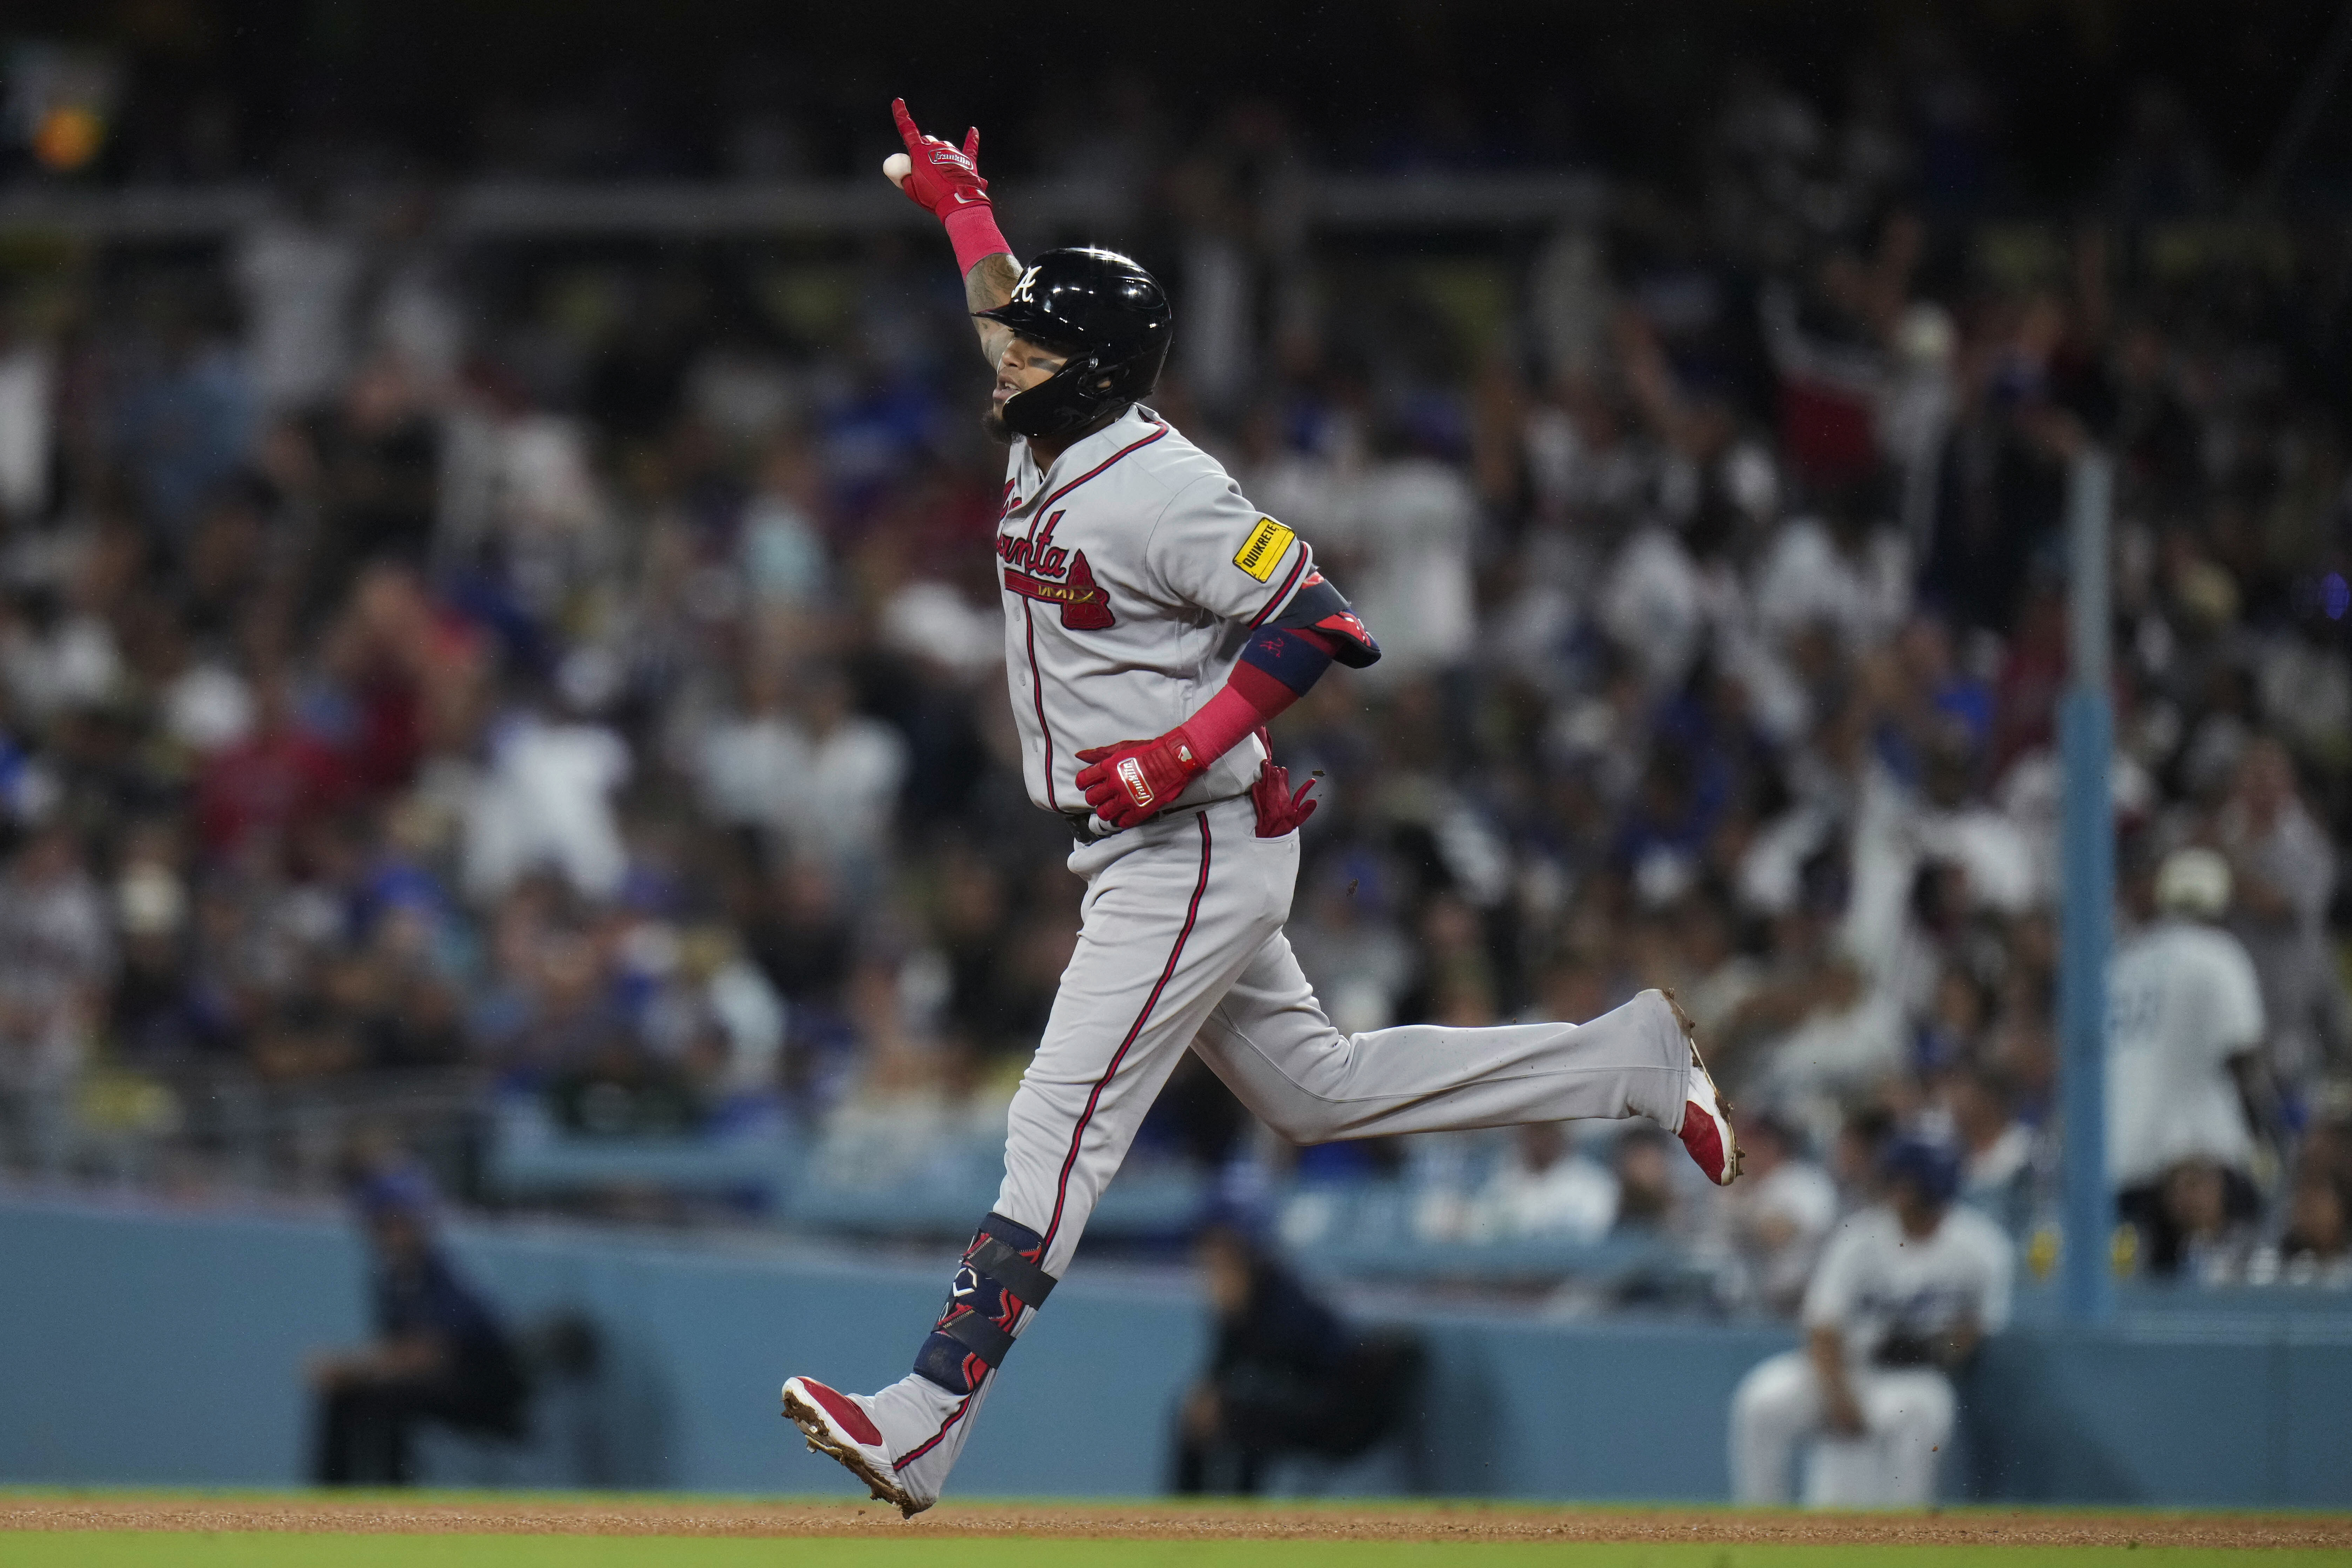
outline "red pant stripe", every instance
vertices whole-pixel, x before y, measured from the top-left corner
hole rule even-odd
[[[965,1414],[972,1396],[969,1394],[960,1401],[934,1435],[925,1442],[906,1455],[893,1461],[893,1471],[899,1470],[919,1458],[938,1445],[953,1426]]]
[[[1096,1082],[1071,1139],[1070,1148],[1058,1179],[1055,1205],[1041,1247],[1040,1259],[1049,1251],[1064,1211],[1068,1181],[1080,1152],[1083,1137],[1103,1093],[1149,1019],[1152,1008],[1174,973],[1196,920],[1210,874],[1212,838],[1205,812],[1196,816],[1202,843],[1200,872],[1187,914],[1161,974],[1108,1067]]]

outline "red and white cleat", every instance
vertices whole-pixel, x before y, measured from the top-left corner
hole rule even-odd
[[[810,1448],[834,1458],[869,1487],[873,1497],[898,1507],[908,1519],[930,1507],[935,1499],[922,1498],[910,1491],[898,1478],[893,1457],[864,1399],[843,1394],[814,1379],[794,1375],[782,1388],[782,1414],[803,1430]]]
[[[1678,1135],[1689,1154],[1715,1184],[1728,1187],[1738,1176],[1742,1156],[1728,1113],[1730,1107],[1722,1100],[1697,1048],[1693,1021],[1669,989],[1664,994],[1690,1049],[1686,1106]]]

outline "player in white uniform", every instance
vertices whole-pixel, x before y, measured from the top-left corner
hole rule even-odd
[[[1883,1165],[1889,1189],[1886,1202],[1852,1215],[1833,1235],[1808,1290],[1801,1316],[1808,1343],[1762,1362],[1741,1381],[1730,1406],[1729,1458],[1735,1500],[1748,1505],[1790,1501],[1792,1465],[1802,1444],[1813,1445],[1803,1501],[1816,1507],[1922,1506],[1934,1500],[1938,1453],[1951,1442],[1957,1399],[1948,1373],[1969,1358],[1980,1339],[2006,1325],[2013,1262],[2009,1237],[1983,1215],[1951,1203],[1959,1179],[1957,1158],[1947,1149],[1906,1137],[1890,1147]]]
[[[948,227],[997,386],[986,423],[1012,447],[996,548],[1007,626],[1008,678],[1032,800],[1069,818],[1076,842],[1068,864],[1087,883],[1079,937],[1041,1041],[1010,1109],[1004,1178],[910,1375],[872,1395],[847,1395],[803,1376],[784,1384],[784,1409],[810,1438],[909,1516],[935,1501],[1005,1352],[1066,1268],[1091,1209],[1182,1053],[1191,1047],[1268,1124],[1298,1142],[1576,1118],[1647,1115],[1676,1132],[1712,1179],[1728,1184],[1738,1168],[1733,1131],[1672,1000],[1651,991],[1593,1022],[1465,1029],[1412,1026],[1345,1037],[1329,1024],[1283,935],[1299,859],[1297,826],[1315,806],[1270,760],[1264,726],[1333,663],[1370,664],[1379,649],[1292,529],[1252,508],[1219,465],[1142,404],[1165,358],[1171,318],[1160,286],[1128,258],[1098,249],[1051,251],[1022,269],[995,227],[970,132],[962,150],[920,133],[895,105],[908,154],[885,169]]]

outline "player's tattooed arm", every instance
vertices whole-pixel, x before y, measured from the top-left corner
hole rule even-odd
[[[979,319],[976,313],[1008,302],[1020,274],[1019,264],[1011,254],[1002,252],[982,257],[965,273],[965,284],[968,310],[975,315],[974,322],[985,361],[992,366],[999,362],[1013,335],[1010,329],[994,321]]]
[[[993,217],[987,180],[979,174],[980,132],[970,127],[961,146],[920,131],[903,100],[893,100],[892,114],[905,151],[885,160],[882,172],[894,186],[940,221],[953,247],[965,280],[969,309],[975,312],[1007,303],[1020,274],[1017,264]],[[975,321],[982,347],[991,365],[998,362],[1011,336],[1009,331],[991,321]]]

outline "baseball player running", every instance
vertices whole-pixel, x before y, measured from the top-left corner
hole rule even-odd
[[[1675,1004],[1652,990],[1592,1022],[1469,1028],[1411,1026],[1343,1037],[1328,1019],[1283,935],[1300,857],[1297,827],[1317,806],[1271,760],[1265,728],[1335,662],[1362,668],[1380,657],[1376,643],[1292,528],[1252,507],[1219,464],[1144,405],[1168,353],[1173,317],[1161,285],[1128,257],[1097,247],[1051,250],[1023,268],[997,228],[971,130],[961,147],[919,132],[902,101],[892,106],[906,149],[884,172],[946,226],[994,384],[985,426],[1011,449],[997,540],[1010,690],[1032,800],[1068,819],[1075,841],[1068,868],[1087,882],[1079,936],[1040,1043],[1010,1106],[1004,1178],[908,1376],[873,1394],[846,1394],[803,1375],[783,1384],[783,1409],[810,1439],[910,1518],[938,1499],[1006,1353],[1066,1269],[1090,1213],[1150,1106],[1189,1047],[1271,1127],[1299,1142],[1531,1122],[1645,1115],[1675,1132],[1714,1182],[1730,1184],[1739,1166],[1733,1130]]]

